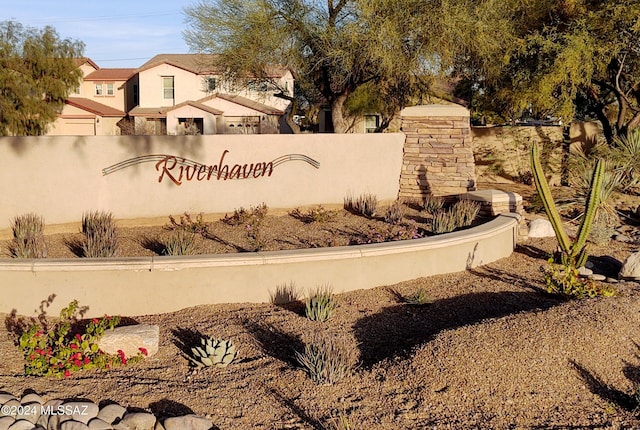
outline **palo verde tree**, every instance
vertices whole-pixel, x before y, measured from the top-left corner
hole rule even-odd
[[[82,76],[75,61],[83,55],[84,46],[81,42],[62,39],[52,27],[41,29],[29,28],[12,21],[0,22],[0,135],[43,135],[48,125],[56,119],[56,115],[60,112],[71,89],[78,87]]]
[[[446,1],[390,0],[202,0],[196,5],[185,9],[188,27],[184,34],[185,39],[193,51],[218,54],[218,66],[227,71],[228,79],[240,79],[247,76],[261,76],[268,79],[269,65],[277,64],[289,68],[295,73],[298,87],[309,103],[316,104],[321,103],[330,106],[334,132],[346,132],[349,127],[345,102],[360,88],[368,84],[382,100],[391,100],[395,111],[405,106],[409,93],[424,86],[414,84],[441,68],[444,56],[437,54],[428,35],[441,30],[440,39],[450,50],[451,39],[446,39],[446,27],[439,24],[435,26],[424,25],[426,21],[438,21],[433,18],[440,8],[431,8],[429,4],[438,5]]]
[[[610,144],[617,135],[624,135],[640,125],[640,2],[633,0],[599,1],[593,0],[537,0],[533,2],[484,0],[474,3],[472,17],[481,30],[476,33],[480,39],[488,24],[496,24],[502,27],[500,55],[487,55],[483,42],[472,46],[466,56],[458,59],[455,73],[466,84],[467,95],[479,109],[500,114],[506,119],[516,119],[524,110],[530,110],[537,117],[552,116],[560,118],[567,123],[579,116],[592,116],[601,122],[606,139]]]

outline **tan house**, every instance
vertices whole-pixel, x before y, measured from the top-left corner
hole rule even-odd
[[[221,74],[212,67],[214,56],[202,54],[160,54],[137,69],[100,68],[88,58],[78,63],[84,77],[80,86],[71,94],[57,120],[50,128],[48,135],[189,134],[258,134],[291,132],[283,117],[291,102],[273,95],[282,91],[292,96],[294,77],[290,70],[275,67],[268,70],[268,79],[264,81],[248,78],[241,88],[225,83],[221,78]]]
[[[215,56],[202,54],[161,54],[151,59],[137,70],[137,90],[133,91],[139,95],[137,106],[128,112],[134,123],[136,133],[179,134],[191,133],[208,134],[233,133],[278,133],[289,132],[282,118],[289,104],[286,100],[273,96],[280,88],[292,92],[294,80],[292,73],[285,69],[272,68],[269,72],[269,80],[278,83],[264,82],[248,79],[242,89],[223,82],[221,75],[212,65]]]
[[[58,118],[50,127],[47,135],[116,135],[121,134],[120,123],[126,116],[127,110],[133,107],[133,97],[131,87],[136,69],[132,68],[99,68],[91,59],[84,59],[78,63],[83,73],[83,79],[79,87],[72,92]]]

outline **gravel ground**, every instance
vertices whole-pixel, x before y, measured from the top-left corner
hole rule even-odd
[[[325,323],[312,322],[302,316],[302,303],[294,302],[285,305],[261,304],[205,305],[166,314],[128,318],[123,314],[123,323],[159,324],[161,336],[159,353],[138,363],[106,371],[81,371],[64,380],[24,376],[24,362],[5,323],[0,329],[0,391],[20,395],[32,389],[46,400],[57,398],[85,399],[98,403],[116,402],[126,407],[147,409],[162,417],[192,413],[209,417],[218,429],[421,429],[499,429],[640,428],[633,395],[640,378],[640,285],[632,282],[618,283],[616,297],[568,301],[545,293],[541,271],[556,245],[555,239],[531,239],[519,244],[511,256],[480,268],[453,274],[434,276],[371,289],[338,294],[338,307],[333,318]],[[355,357],[353,373],[333,385],[316,385],[298,365],[294,356],[318,333],[326,333],[343,341]],[[184,345],[192,345],[201,334],[233,340],[240,350],[236,361],[225,368],[208,368],[195,371],[183,354]],[[637,245],[612,241],[590,250],[597,269],[611,275]],[[404,299],[423,288],[432,303],[420,306],[408,304]],[[351,427],[337,425],[341,418]],[[60,237],[74,233],[62,232]]]

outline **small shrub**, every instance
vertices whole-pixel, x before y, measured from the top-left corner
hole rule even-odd
[[[429,214],[434,215],[442,209],[444,205],[444,199],[438,196],[428,195],[423,201],[421,206],[423,211],[427,212]]]
[[[110,317],[94,318],[86,325],[84,334],[77,333],[72,336],[71,327],[78,322],[78,302],[74,300],[60,312],[60,318],[52,327],[48,328],[42,325],[39,321],[33,320],[31,324],[20,337],[18,343],[24,357],[27,361],[25,368],[25,375],[67,377],[72,373],[84,369],[108,369],[116,366],[138,361],[148,352],[142,347],[138,355],[127,359],[122,351],[115,355],[106,354],[99,349],[98,341],[107,329],[113,329],[119,322],[119,317]],[[45,320],[44,316],[40,315],[39,320]]]
[[[110,212],[93,211],[83,215],[82,222],[82,232],[84,236],[84,240],[82,244],[83,255],[88,258],[111,257],[115,256],[118,242],[118,236],[115,222]]]
[[[312,341],[306,344],[303,352],[296,352],[296,359],[300,365],[307,373],[312,380],[319,384],[334,384],[352,373],[354,360],[354,348],[324,333],[315,333]]]
[[[441,234],[450,232],[454,231],[457,227],[457,221],[455,215],[449,210],[440,210],[434,214],[432,220],[432,232],[435,234]]]
[[[361,233],[353,238],[349,244],[353,245],[388,242],[391,241],[417,239],[423,237],[423,235],[414,221],[397,225],[373,226],[369,226],[369,230]]]
[[[204,236],[208,231],[208,226],[206,222],[204,222],[202,213],[199,213],[196,217],[194,221],[190,214],[184,211],[184,214],[180,216],[180,220],[178,223],[172,215],[169,214],[170,224],[165,227],[171,230],[180,230],[191,233],[200,234]]]
[[[305,316],[312,321],[325,322],[331,318],[337,306],[336,300],[331,288],[328,286],[318,288],[310,294],[310,296],[305,303]]]
[[[222,221],[228,225],[235,226],[258,223],[262,221],[266,216],[268,212],[268,207],[265,203],[261,203],[260,205],[246,209],[244,207],[234,210],[233,214],[225,216]]]
[[[44,238],[44,220],[42,217],[32,213],[21,215],[12,220],[12,225],[13,239],[9,246],[9,250],[13,258],[42,258],[46,257],[46,244]]]
[[[193,255],[197,253],[195,242],[196,237],[195,233],[182,229],[171,232],[173,233],[163,240],[164,254],[172,256],[185,255]]]
[[[590,279],[584,279],[579,277],[577,268],[571,265],[559,264],[555,263],[553,256],[548,261],[549,265],[549,269],[542,269],[547,287],[547,292],[563,296],[569,298],[592,298],[601,296],[606,297],[614,296],[616,293],[615,289],[605,284],[600,284]]]
[[[297,208],[290,212],[290,215],[306,223],[324,223],[329,222],[335,219],[338,214],[334,211],[328,210],[320,205],[303,212]]]
[[[394,203],[389,206],[386,210],[384,220],[388,223],[396,225],[401,223],[404,218],[404,212],[403,205],[399,201],[395,201]]]
[[[456,227],[466,227],[471,225],[477,216],[479,212],[480,208],[480,204],[476,202],[471,200],[464,199],[458,201],[453,205],[451,209],[452,215],[456,223]]]
[[[433,299],[428,296],[426,290],[421,287],[414,294],[404,297],[404,301],[409,304],[414,305],[425,305],[433,303]]]
[[[350,195],[344,198],[344,209],[348,211],[356,214],[365,216],[370,218],[374,216],[376,212],[378,201],[376,196],[370,193],[362,194],[356,198]]]
[[[203,337],[201,340],[201,345],[196,347],[191,348],[193,356],[189,357],[194,364],[199,367],[207,366],[208,367],[212,366],[225,367],[233,361],[237,354],[237,350],[234,344],[228,340],[216,339],[208,337]]]

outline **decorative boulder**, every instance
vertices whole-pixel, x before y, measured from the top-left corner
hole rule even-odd
[[[106,330],[98,343],[101,350],[109,354],[118,354],[118,350],[122,350],[126,357],[136,356],[140,351],[140,348],[144,348],[149,356],[153,355],[158,352],[159,338],[159,326],[155,325],[146,325],[141,324],[128,326],[117,327],[113,330]]]
[[[640,280],[640,252],[635,252],[628,256],[624,262],[618,276],[619,279]]]
[[[542,218],[538,218],[531,221],[529,228],[528,236],[531,238],[536,238],[555,237],[555,232],[552,226],[551,222],[546,219]]]

